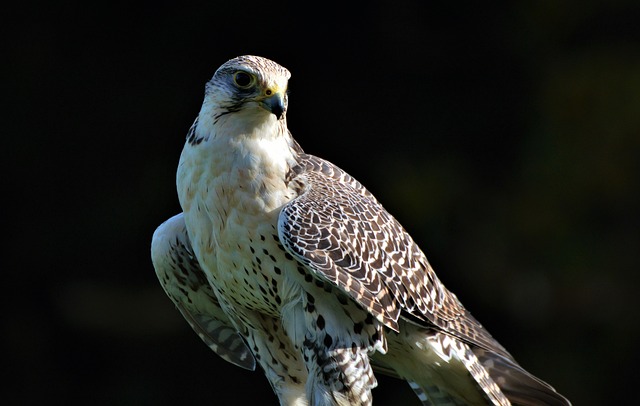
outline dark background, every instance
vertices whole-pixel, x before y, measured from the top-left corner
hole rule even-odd
[[[293,72],[288,119],[290,129],[306,151],[331,160],[363,182],[404,225],[424,249],[443,281],[524,367],[552,384],[577,405],[623,404],[637,398],[638,324],[640,135],[640,6],[636,1],[545,1],[509,2],[368,2],[360,6],[311,2],[157,2],[139,5],[111,2],[32,4],[3,11],[2,198],[2,359],[4,404],[174,405],[277,404],[261,372],[249,373],[222,361],[198,340],[161,290],[149,258],[150,237],[156,226],[180,210],[175,191],[175,170],[186,132],[200,109],[204,85],[219,65],[235,56],[249,53],[269,57]],[[405,383],[381,377],[375,404],[416,404]]]

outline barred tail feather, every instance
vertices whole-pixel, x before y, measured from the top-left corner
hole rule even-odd
[[[569,406],[570,402],[547,383],[534,376],[525,370],[513,360],[479,348],[474,348],[473,351],[477,357],[494,381],[498,382],[502,391],[509,399],[513,405],[524,406],[531,406],[543,404],[551,406]]]
[[[385,355],[374,354],[374,365],[382,364],[393,369],[397,375],[408,381],[416,394],[424,405],[448,405],[452,406],[493,404],[503,406],[509,405],[508,401],[489,377],[467,345],[451,336],[409,324],[405,324],[399,333],[390,332],[387,336],[389,352]]]
[[[527,372],[507,355],[503,355],[468,344],[448,334],[406,323],[402,326],[400,333],[391,332],[387,333],[388,351],[386,355],[377,354],[373,356],[372,363],[378,372],[406,379],[423,405],[436,406],[490,405],[503,406],[531,406],[535,405],[570,406],[570,402],[557,392],[549,385]]]

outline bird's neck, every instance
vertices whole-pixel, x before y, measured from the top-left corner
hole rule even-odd
[[[297,153],[293,147],[294,143],[287,129],[285,120],[278,121],[272,114],[264,120],[248,125],[246,120],[238,120],[237,113],[223,116],[210,127],[200,119],[195,129],[196,139],[202,140],[197,143],[190,143],[188,139],[182,154],[177,178],[179,193],[183,194],[181,201],[187,202],[189,190],[207,190],[217,195],[217,201],[209,204],[222,205],[234,205],[240,200],[249,206],[253,206],[252,210],[269,211],[276,209],[292,198],[286,182],[287,174],[296,161]],[[200,199],[208,199],[204,195]]]
[[[285,119],[277,120],[274,115],[268,114],[261,120],[255,120],[255,114],[251,116],[252,120],[241,116],[243,112],[239,112],[220,117],[212,127],[203,126],[202,131],[210,133],[200,152],[207,157],[216,157],[217,166],[216,170],[222,173],[229,171],[242,170],[255,171],[254,175],[277,176],[285,177],[290,165],[295,163],[296,154],[292,147],[293,142],[287,128]]]

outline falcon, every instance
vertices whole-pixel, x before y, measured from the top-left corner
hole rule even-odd
[[[372,405],[372,389],[377,386],[375,372],[407,380],[424,405],[567,405],[571,404],[546,383],[524,370],[442,284],[416,242],[363,185],[332,163],[304,152],[289,131],[286,120],[289,70],[270,60],[255,56],[241,56],[225,62],[206,85],[203,105],[187,136],[177,171],[177,191],[183,212],[162,223],[154,233],[151,248],[152,261],[162,287],[195,332],[218,355],[233,364],[252,371],[259,364],[282,405]]]

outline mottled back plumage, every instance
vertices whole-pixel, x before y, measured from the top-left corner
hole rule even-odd
[[[204,104],[187,137],[176,177],[182,212],[159,227],[152,241],[152,259],[163,288],[200,337],[218,354],[231,363],[250,369],[259,363],[282,405],[371,405],[376,371],[407,380],[424,405],[505,405],[569,405],[552,387],[525,371],[440,282],[423,253],[408,233],[359,182],[331,163],[303,152],[286,126],[288,70],[267,59],[245,55],[222,64],[206,87]]]

